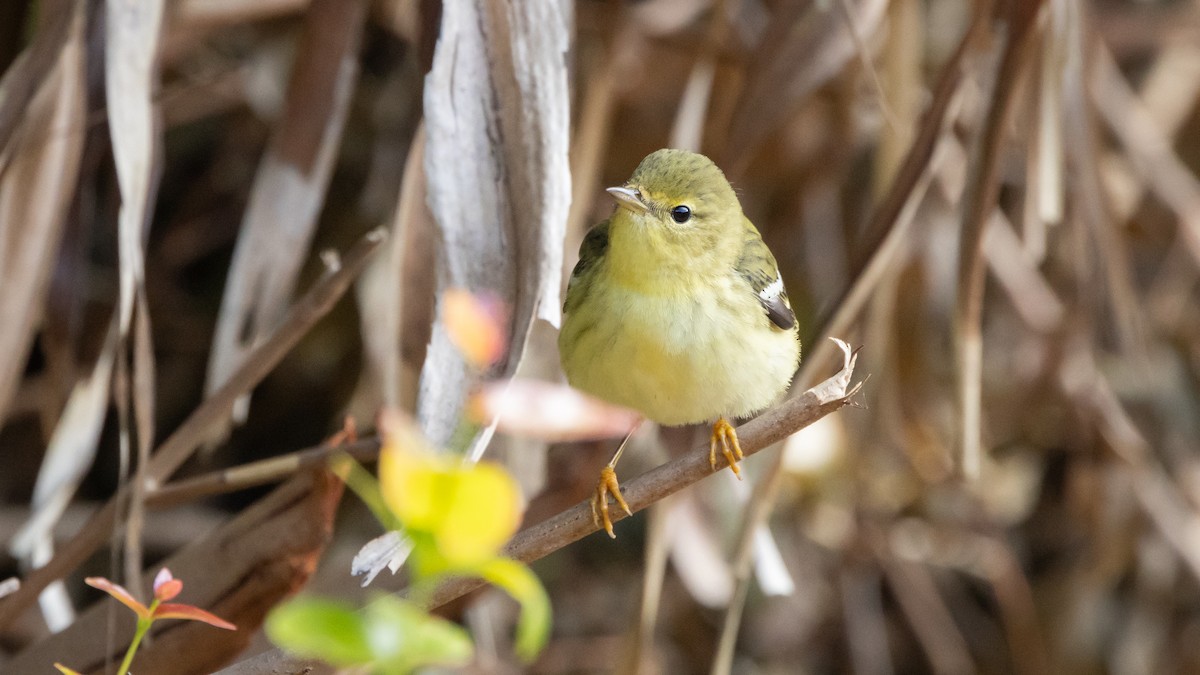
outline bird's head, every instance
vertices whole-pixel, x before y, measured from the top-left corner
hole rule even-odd
[[[729,249],[740,237],[742,213],[736,194],[720,168],[705,156],[684,150],[662,149],[647,156],[624,185],[607,189],[617,201],[618,208],[613,218],[614,236],[620,236],[661,256],[694,260],[708,258],[711,254]]]

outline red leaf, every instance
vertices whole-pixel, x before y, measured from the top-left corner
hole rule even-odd
[[[154,619],[179,619],[200,621],[216,627],[228,630],[237,630],[235,625],[206,611],[190,605],[171,603],[165,603],[158,606],[154,613]]]
[[[156,588],[155,593],[155,597],[160,601],[167,601],[172,599],[179,595],[183,587],[183,582],[177,579],[173,579]]]
[[[146,618],[150,616],[150,612],[147,606],[136,600],[127,590],[105,578],[101,577],[89,577],[85,579],[85,583],[100,590],[104,591],[128,607],[136,613],[139,618]]]

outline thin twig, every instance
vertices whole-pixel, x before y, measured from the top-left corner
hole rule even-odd
[[[346,444],[324,444],[214,472],[167,484],[147,496],[146,505],[151,508],[162,509],[214,495],[227,493],[282,481],[302,470],[325,463],[333,456],[343,453],[359,461],[367,462],[377,459],[381,444],[379,437],[370,437]]]
[[[1024,0],[1012,4],[1009,21],[1009,35],[995,79],[994,89],[981,137],[978,157],[970,176],[964,205],[960,241],[954,326],[958,347],[958,391],[962,442],[961,469],[968,478],[978,478],[981,466],[981,409],[982,347],[981,322],[985,271],[982,247],[984,228],[991,212],[996,206],[999,193],[1002,146],[1017,100],[1015,94],[1033,54],[1031,47],[1036,18],[1042,6],[1041,0]]]
[[[1180,237],[1195,260],[1200,263],[1200,183],[1175,151],[1173,141],[1155,120],[1153,115],[1125,80],[1109,51],[1100,43],[1093,48],[1094,66],[1090,88],[1096,107],[1125,148],[1127,156],[1148,187],[1176,214]]]
[[[811,391],[788,400],[739,428],[738,435],[744,454],[749,456],[811,424],[821,418],[850,404],[851,398],[859,388],[855,386],[843,397],[823,402]],[[707,442],[683,456],[649,471],[623,485],[623,492],[631,511],[635,513],[713,474],[714,470],[709,463],[709,448]],[[505,549],[504,555],[526,563],[537,560],[598,530],[592,519],[590,502],[584,501],[556,515],[517,533]],[[436,607],[449,602],[482,585],[481,581],[474,579],[455,579],[445,584],[434,593],[430,604]],[[614,523],[629,516],[614,507],[609,513]],[[727,464],[718,456],[716,471],[721,471]]]
[[[731,601],[726,609],[716,654],[711,671],[712,675],[728,675],[732,672],[735,655],[736,639],[740,628],[745,602],[749,592],[754,549],[753,545],[757,531],[764,525],[773,508],[784,473],[781,469],[783,448],[776,448],[769,469],[758,481],[753,492],[754,497],[748,503],[741,525],[735,556],[732,562],[733,574],[736,584]]]
[[[985,2],[976,7],[973,20],[956,50],[942,70],[917,134],[885,197],[876,208],[871,219],[859,240],[851,271],[866,276],[866,271],[886,252],[888,242],[900,238],[897,232],[909,220],[904,214],[911,209],[910,203],[919,200],[924,191],[920,186],[927,177],[940,139],[945,134],[948,121],[954,117],[952,109],[958,98],[969,55],[975,50],[986,33],[991,3]],[[834,306],[840,308],[854,293],[851,287]],[[832,329],[838,322],[830,319],[825,328]],[[842,334],[836,330],[832,334]]]
[[[968,645],[949,608],[943,600],[931,575],[925,567],[915,562],[899,559],[889,554],[882,541],[873,541],[872,549],[895,598],[924,652],[934,673],[950,674],[976,672],[979,668],[972,662]]]

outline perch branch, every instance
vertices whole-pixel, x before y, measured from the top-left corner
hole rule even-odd
[[[838,374],[799,396],[789,399],[738,428],[738,436],[744,455],[749,456],[785,438],[825,416],[850,404],[862,383],[848,386],[858,352],[846,349],[846,363]],[[541,558],[598,530],[592,519],[590,502],[584,501],[552,517],[518,532],[505,549],[504,555],[527,563]],[[635,513],[713,474],[709,461],[709,447],[705,444],[624,484],[623,492],[630,509]],[[439,606],[455,599],[482,585],[480,580],[463,578],[448,581],[435,592],[430,605]],[[629,516],[615,507],[609,511],[614,523]],[[718,456],[716,470],[721,471],[727,464]]]

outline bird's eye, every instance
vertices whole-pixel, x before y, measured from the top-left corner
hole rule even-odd
[[[674,221],[681,224],[687,222],[690,218],[692,214],[690,208],[685,205],[680,205],[675,207],[671,210],[671,214]]]

